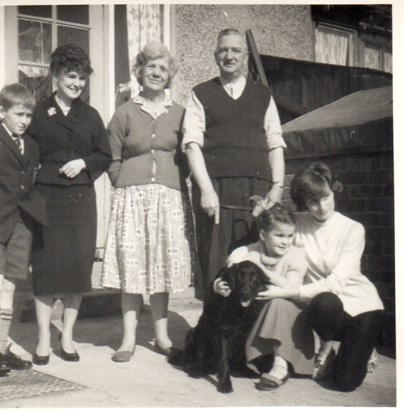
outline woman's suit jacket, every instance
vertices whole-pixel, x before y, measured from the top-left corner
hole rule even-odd
[[[78,99],[73,102],[69,114],[65,116],[52,95],[44,101],[37,103],[28,132],[39,145],[41,168],[37,177],[37,182],[42,184],[67,186],[81,184],[91,185],[103,172],[107,170],[111,161],[111,151],[103,121],[95,109]],[[86,167],[76,178],[70,179],[59,173],[59,169],[67,162],[80,158],[85,161]]]
[[[38,147],[34,140],[27,135],[24,136],[24,152],[23,156],[5,128],[0,123],[0,243],[6,243],[9,239],[13,231],[22,210],[39,223],[46,225],[48,224],[46,204],[44,199],[33,188],[34,181],[39,165],[39,154]]]

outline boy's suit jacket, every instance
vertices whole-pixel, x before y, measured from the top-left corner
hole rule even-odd
[[[0,242],[4,243],[8,241],[13,231],[20,214],[21,209],[29,215],[37,222],[44,225],[48,226],[47,210],[45,201],[37,191],[33,190],[35,175],[39,166],[39,152],[38,147],[35,141],[27,135],[24,135],[24,154],[22,155],[17,146],[1,123],[0,124]]]

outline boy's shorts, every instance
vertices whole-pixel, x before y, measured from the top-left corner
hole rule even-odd
[[[0,274],[3,274],[5,278],[18,279],[27,279],[29,266],[30,265],[32,238],[32,224],[29,218],[22,218],[20,215],[13,232],[9,240],[6,244],[0,242]]]

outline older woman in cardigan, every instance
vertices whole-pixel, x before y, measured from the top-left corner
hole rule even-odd
[[[167,332],[167,319],[169,292],[181,292],[191,284],[190,221],[187,217],[188,203],[183,165],[186,161],[179,149],[181,141],[181,126],[184,110],[165,93],[177,69],[176,62],[164,45],[152,42],[146,45],[137,57],[134,72],[143,89],[138,95],[118,108],[113,116],[108,130],[113,156],[113,161],[109,170],[109,175],[115,191],[107,239],[101,285],[122,290],[123,338],[121,345],[112,357],[113,362],[128,362],[134,353],[136,342],[136,328],[142,303],[142,294],[149,294],[155,330],[155,350],[167,355],[170,351],[172,344]]]

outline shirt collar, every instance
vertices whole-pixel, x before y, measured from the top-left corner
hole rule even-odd
[[[149,106],[147,101],[144,97],[139,94],[133,98],[133,102],[140,105],[140,109],[145,112],[147,113],[155,119],[162,114],[168,113],[168,109],[166,108],[173,106],[173,102],[171,98],[166,94],[165,93],[164,99],[161,103],[161,104],[156,107],[151,107]]]
[[[142,95],[138,94],[132,99],[134,103],[144,106],[148,103],[147,102]],[[162,106],[165,107],[169,107],[173,106],[173,102],[171,98],[166,94],[165,95],[163,103],[162,101]]]
[[[12,133],[3,121],[2,124],[4,128],[10,136],[10,137],[14,138],[17,137],[21,139],[22,137],[22,135],[17,135]]]
[[[241,86],[245,85],[246,81],[246,78],[243,76],[241,76],[235,80],[231,81],[227,80],[220,76],[219,77],[220,83],[224,86],[232,85],[233,87],[236,86]]]

